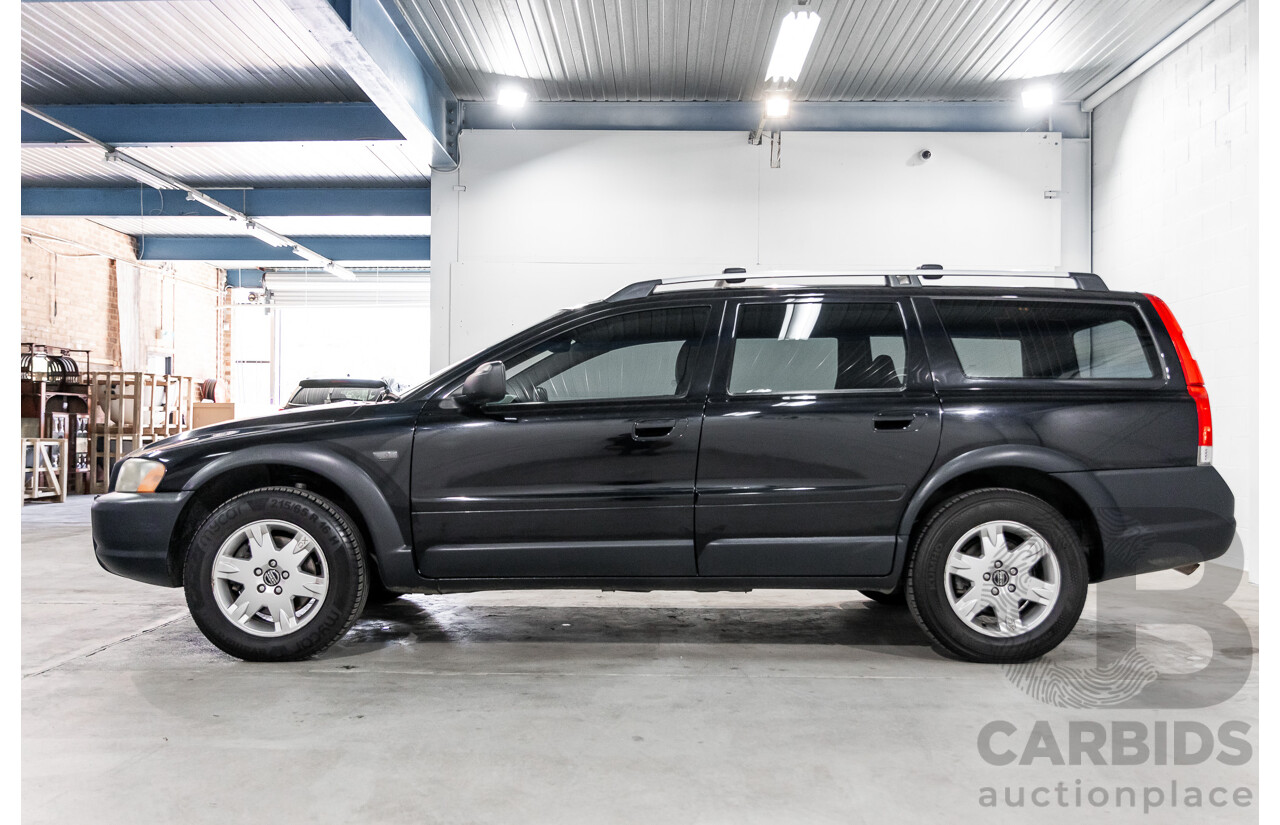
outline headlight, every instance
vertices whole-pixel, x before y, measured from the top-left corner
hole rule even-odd
[[[115,492],[136,493],[150,493],[155,491],[165,474],[165,467],[161,462],[143,459],[135,458],[125,460],[120,468],[115,487]]]

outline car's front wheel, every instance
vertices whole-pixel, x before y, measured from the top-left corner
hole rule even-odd
[[[249,661],[292,661],[320,653],[346,634],[364,607],[368,584],[361,540],[345,513],[332,502],[312,492],[290,487],[271,487],[249,491],[219,506],[199,527],[188,550],[184,570],[186,600],[196,624],[210,641],[227,653]]]
[[[976,662],[1018,662],[1033,659],[1055,648],[1074,628],[1087,596],[1088,571],[1080,538],[1059,511],[1041,499],[1019,491],[989,488],[958,495],[934,510],[916,542],[907,575],[906,600],[918,622],[936,642],[959,657]]]

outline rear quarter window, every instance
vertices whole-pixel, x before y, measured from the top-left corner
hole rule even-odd
[[[1150,379],[1158,375],[1158,362],[1149,330],[1135,307],[1118,304],[1048,301],[935,299],[936,308],[966,376],[981,379],[1049,379],[1053,380]]]

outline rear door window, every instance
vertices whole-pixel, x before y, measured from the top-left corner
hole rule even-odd
[[[905,360],[905,326],[898,304],[887,302],[848,303],[844,302],[800,301],[783,303],[745,304],[739,309],[728,391],[735,395],[902,389]]]
[[[971,378],[996,379],[1150,379],[1157,376],[1158,362],[1149,331],[1136,307],[1117,304],[1036,301],[935,299],[935,305],[966,375]]]

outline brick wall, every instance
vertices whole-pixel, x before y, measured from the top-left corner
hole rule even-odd
[[[1256,108],[1251,96],[1250,75],[1256,39],[1249,3],[1241,3],[1095,110],[1093,121],[1093,268],[1114,288],[1154,292],[1170,304],[1206,377],[1212,403],[1215,431],[1215,464],[1236,493],[1242,556],[1233,552],[1234,560],[1257,574],[1257,366],[1258,317]]]
[[[133,239],[84,219],[24,219],[22,223],[21,340],[51,345],[90,349],[94,366],[121,366],[120,321],[117,304],[117,276],[127,267],[138,265]],[[221,379],[225,373],[224,338],[220,308],[222,272],[200,263],[178,263],[161,268],[149,262],[139,266],[139,331],[146,353],[173,356],[173,372],[202,380],[209,377]]]

